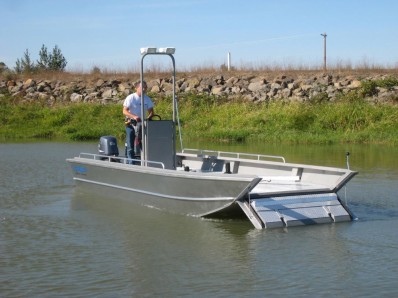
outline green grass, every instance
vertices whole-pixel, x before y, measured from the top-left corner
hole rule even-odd
[[[307,103],[276,101],[268,103],[251,103],[240,100],[232,101],[211,96],[189,94],[179,97],[179,109],[183,135],[184,139],[196,139],[231,142],[262,141],[272,143],[306,143],[317,144],[340,143],[373,143],[398,144],[398,105],[378,104],[371,104],[364,100],[360,91],[343,96],[334,102],[314,101]],[[14,103],[12,97],[1,97],[0,140],[31,139],[96,140],[103,135],[113,135],[122,140],[125,138],[124,121],[121,105],[82,104],[72,104],[50,107],[43,103]],[[171,119],[172,114],[171,98],[164,98],[155,100],[155,111],[165,119]]]
[[[1,122],[0,135],[2,139],[26,139],[43,138],[73,140],[89,140],[98,139],[100,135],[114,134],[118,137],[122,137],[123,132],[122,128],[124,119],[121,114],[122,108],[116,105],[108,106],[96,104],[80,104],[52,107],[48,107],[39,103],[32,103],[21,105],[1,105],[4,112],[1,118]]]
[[[234,103],[215,105],[211,108],[190,108],[184,114],[184,127],[183,134],[192,137],[213,139],[238,142],[244,142],[250,140],[262,140],[268,142],[308,143],[392,143],[396,144],[398,140],[398,120],[396,116],[398,112],[398,106],[372,105],[362,101],[353,103],[347,102],[311,104],[299,103],[288,103],[276,102],[261,105],[245,103]],[[203,118],[194,116],[205,115]],[[187,123],[187,118],[192,120]]]

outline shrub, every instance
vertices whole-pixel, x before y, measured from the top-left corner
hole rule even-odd
[[[1,74],[6,71],[8,71],[8,68],[4,62],[0,62],[0,74]]]
[[[361,86],[359,90],[359,95],[362,97],[373,97],[371,96],[377,95],[378,91],[377,89],[377,85],[376,81],[370,80],[365,80],[367,81],[362,81]]]
[[[329,97],[327,93],[326,92],[322,92],[317,94],[313,96],[312,95],[309,99],[309,102],[313,104],[316,104],[329,101]]]
[[[378,80],[376,80],[376,85],[379,87],[386,88],[390,90],[391,89],[395,86],[398,86],[398,80],[396,78],[392,77],[389,77],[384,79]]]
[[[92,75],[96,75],[101,74],[101,70],[98,66],[94,66],[91,70],[90,72]]]
[[[392,77],[387,77],[389,78],[385,78],[377,80],[368,80],[362,81],[361,86],[359,90],[359,95],[363,97],[369,97],[374,96],[378,94],[378,87],[385,88],[389,90],[391,90],[393,87],[398,85],[398,81],[396,78]]]

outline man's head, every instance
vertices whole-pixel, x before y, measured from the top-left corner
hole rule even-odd
[[[144,94],[145,93],[147,88],[147,84],[144,80],[142,84],[141,85],[141,81],[137,81],[134,85],[136,89],[136,93],[140,96],[142,94],[142,90]]]

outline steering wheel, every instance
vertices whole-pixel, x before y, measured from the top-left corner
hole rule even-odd
[[[156,119],[157,120],[161,120],[161,116],[157,114],[154,114],[151,118],[147,119],[150,121],[154,120],[155,117]]]

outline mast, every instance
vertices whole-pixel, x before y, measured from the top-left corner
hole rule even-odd
[[[141,85],[144,81],[144,58],[148,55],[167,55],[172,59],[173,73],[172,79],[173,81],[173,119],[174,125],[176,122],[176,75],[174,54],[175,52],[175,48],[169,47],[161,48],[147,47],[145,48],[141,48],[140,51],[142,56],[141,59],[141,64],[140,77]],[[143,118],[146,112],[144,105],[144,92],[141,92],[141,109],[142,123],[141,127],[142,131],[142,147],[141,166],[147,166],[148,147],[147,128],[147,122]]]

